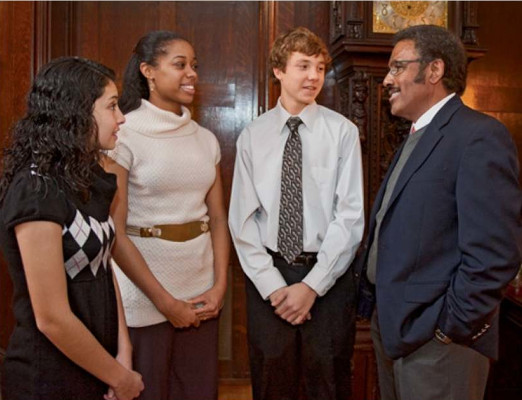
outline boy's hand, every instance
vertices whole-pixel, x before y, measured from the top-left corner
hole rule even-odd
[[[269,297],[272,306],[277,308],[278,305],[286,299],[287,293],[286,291],[287,287],[285,286],[273,292]]]
[[[317,297],[317,293],[307,285],[304,283],[300,282],[290,286],[279,289],[270,296],[271,303],[275,308],[275,313],[288,322],[293,325],[301,324],[311,319],[310,311]]]

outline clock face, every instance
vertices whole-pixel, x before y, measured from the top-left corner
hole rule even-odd
[[[447,27],[448,14],[447,7],[447,1],[373,1],[373,32],[382,33],[394,33],[409,26],[425,24],[430,24],[445,27]]]

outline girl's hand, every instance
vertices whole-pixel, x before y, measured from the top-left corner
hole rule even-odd
[[[131,370],[127,370],[127,374],[124,375],[120,383],[115,387],[111,387],[108,392],[108,393],[104,395],[104,400],[131,400],[139,396],[144,388],[141,375],[136,372]]]
[[[224,305],[224,301],[225,291],[214,287],[200,295],[187,301],[191,304],[199,318],[202,320],[206,320],[218,317],[220,311]]]
[[[183,301],[174,299],[174,303],[168,308],[164,314],[172,325],[176,328],[188,328],[192,326],[199,327],[200,323],[200,319],[193,308],[192,304],[188,302]]]
[[[130,347],[128,349],[124,350],[119,349],[117,356],[116,355],[116,360],[128,370],[132,370],[132,351]],[[108,393],[104,395],[104,399],[107,400],[118,400],[114,392],[113,388],[109,388]]]

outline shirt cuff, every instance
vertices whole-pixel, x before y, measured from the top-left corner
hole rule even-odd
[[[332,285],[327,273],[323,269],[319,268],[316,264],[302,281],[302,282],[306,284],[316,292],[320,296],[325,295]]]
[[[264,301],[267,300],[272,293],[277,290],[283,287],[287,287],[287,284],[280,272],[274,267],[272,267],[267,271],[263,272],[261,276],[256,277],[255,281],[253,282]]]

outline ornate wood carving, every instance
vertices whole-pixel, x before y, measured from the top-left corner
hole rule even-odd
[[[357,71],[347,79],[339,83],[340,112],[352,121],[359,128],[359,134],[363,150],[367,141],[368,121],[368,116],[369,78],[367,73],[363,71]]]
[[[343,28],[343,23],[342,8],[339,1],[333,1],[331,6],[330,29],[330,42],[334,42],[344,33]]]
[[[351,79],[353,84],[352,99],[352,121],[356,124],[359,129],[361,144],[365,147],[367,140],[368,121],[367,102],[369,93],[368,80],[368,74],[363,71],[357,71]]]
[[[379,181],[382,181],[397,149],[407,136],[411,126],[411,122],[392,116],[390,112],[389,95],[385,87],[381,83],[380,88],[381,92],[380,99],[380,113],[381,117],[379,127],[379,140],[381,144],[380,148],[379,167],[378,177]]]
[[[362,3],[361,5],[360,2],[345,2],[344,4],[346,7],[346,34],[348,38],[358,40],[363,38],[363,24],[364,24]]]
[[[478,46],[477,31],[479,27],[478,20],[478,13],[477,6],[476,2],[469,2],[465,1],[462,5],[463,9],[463,21],[462,26],[461,39],[464,44],[468,46]]]

